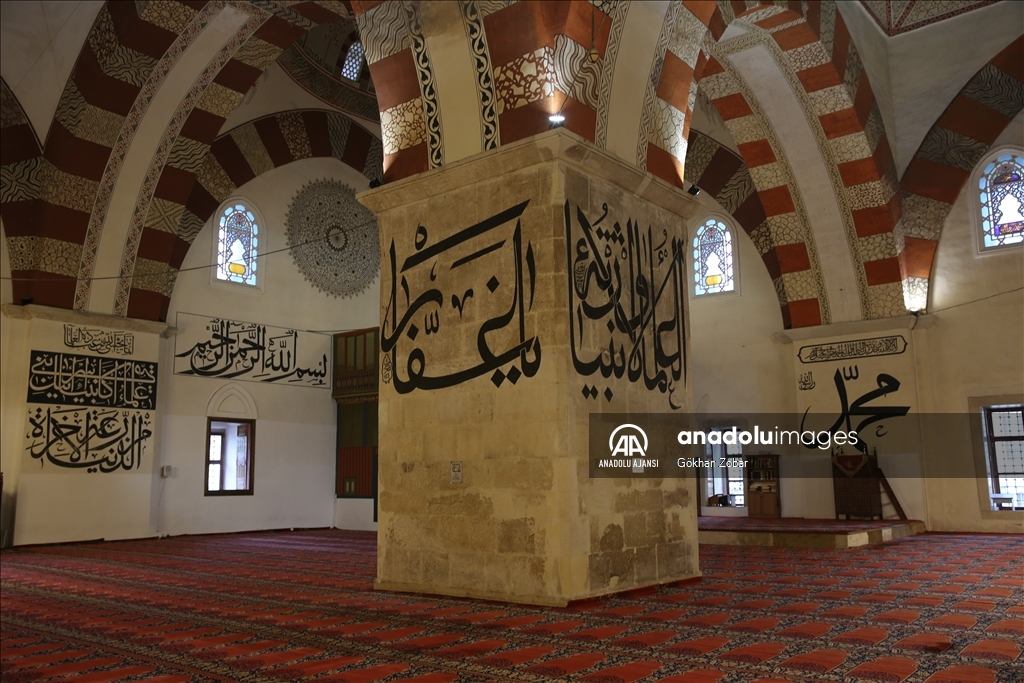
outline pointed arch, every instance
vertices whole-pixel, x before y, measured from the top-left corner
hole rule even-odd
[[[253,420],[258,419],[258,413],[255,401],[252,397],[243,387],[236,383],[229,383],[220,387],[212,394],[207,406],[206,413],[207,417],[212,417],[233,419],[248,419]]]
[[[926,310],[935,255],[945,220],[978,162],[989,154],[992,144],[1024,107],[1024,37],[1020,37],[997,54],[968,81],[928,132],[900,180],[900,188],[904,213],[900,265],[910,286],[910,305],[916,310]]]
[[[178,212],[152,213],[147,217],[139,248],[139,261],[147,277],[135,277],[131,285],[128,312],[129,317],[157,320],[165,317],[179,269],[195,237],[224,200],[244,184],[270,170],[303,159],[317,157],[334,157],[371,179],[379,178],[382,155],[381,143],[366,130],[341,113],[325,110],[304,110],[278,113],[252,121],[219,136],[195,162],[196,180]]]
[[[96,253],[113,190],[133,139],[151,101],[181,56],[225,6],[221,3],[199,3],[165,0],[151,3],[108,2],[100,9],[62,94],[41,153],[38,198],[22,232],[34,242],[33,270],[20,292],[41,304],[84,310],[88,301]],[[233,6],[248,16],[241,29],[221,48],[176,116],[176,126],[162,143],[171,158],[182,158],[183,148],[211,142],[225,118],[265,68],[285,48],[318,23],[338,21],[347,13],[343,3],[322,0],[285,5],[277,2]],[[160,166],[148,192],[167,192],[170,186],[180,187],[188,182],[188,171],[168,181],[160,177]],[[128,239],[137,245],[137,232]]]
[[[3,220],[8,251],[11,261],[13,300],[17,302],[32,296],[29,278],[35,275],[38,241],[50,238],[34,234],[33,224],[41,183],[42,151],[36,134],[28,118],[13,92],[4,80],[0,79],[0,177],[0,214]]]

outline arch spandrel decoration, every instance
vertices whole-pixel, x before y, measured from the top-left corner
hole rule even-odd
[[[34,279],[19,285],[19,297],[31,297],[38,304],[86,310],[100,237],[116,182],[133,138],[153,97],[179,59],[212,20],[229,4],[250,18],[218,52],[176,115],[177,128],[165,132],[161,146],[166,156],[151,169],[154,176],[141,197],[147,204],[155,193],[160,213],[178,213],[195,174],[189,160],[214,138],[224,119],[262,72],[288,45],[318,23],[338,21],[348,13],[343,3],[328,0],[292,4],[227,2],[219,0],[200,5],[172,0],[151,3],[109,2],[100,10],[60,100],[41,157],[39,195],[22,232],[33,241]],[[133,285],[142,284],[159,297],[167,294],[160,264],[172,247],[173,239],[141,241],[144,225],[140,223],[129,233],[129,249],[122,259],[121,293],[115,313],[135,316],[139,306],[128,307],[128,294]],[[165,178],[162,170],[165,162],[177,169]]]

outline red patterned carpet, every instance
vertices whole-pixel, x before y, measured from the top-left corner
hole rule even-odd
[[[1024,536],[924,535],[845,551],[701,545],[702,580],[647,589],[554,609],[371,591],[376,541],[373,533],[309,531],[51,546],[6,551],[1,554],[0,663],[3,683],[34,681],[265,681],[298,680],[365,682],[550,681],[560,678],[600,683],[665,682],[680,683],[811,681],[1024,682],[1021,653],[1024,636]]]

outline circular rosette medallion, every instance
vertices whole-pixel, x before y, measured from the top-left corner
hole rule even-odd
[[[367,288],[379,270],[380,254],[377,222],[373,213],[356,200],[354,190],[337,180],[318,180],[304,186],[292,200],[286,220],[287,241],[296,265],[306,278],[318,289],[335,296],[353,296]]]

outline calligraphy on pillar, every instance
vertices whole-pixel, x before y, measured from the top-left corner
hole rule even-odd
[[[111,330],[90,329],[65,323],[64,328],[64,345],[69,348],[84,349],[101,354],[112,354],[131,356],[134,352],[134,334],[130,332]]]
[[[34,350],[30,353],[29,377],[27,401],[32,403],[154,410],[156,405],[157,363],[151,362]]]
[[[524,239],[520,218],[529,203],[529,199],[439,240],[420,224],[408,240],[391,241],[383,282],[390,280],[381,330],[382,380],[401,394],[450,387],[485,376],[496,388],[509,387],[536,374],[541,364],[541,340],[531,331],[528,316],[534,301],[536,268],[533,244]]]
[[[108,473],[122,470],[129,471],[140,468],[149,439],[153,435],[151,413],[145,410],[128,410],[115,408],[48,406],[29,406],[26,438],[28,455],[43,468],[47,462],[59,468]]]
[[[331,336],[253,323],[178,312],[176,322],[179,332],[175,338],[174,374],[249,381],[297,386],[330,388],[330,376]]]
[[[567,200],[564,207],[567,253],[570,346],[574,368],[580,376],[593,378],[582,387],[586,399],[611,402],[615,395],[609,380],[623,378],[650,391],[664,394],[671,410],[683,408],[686,377],[685,316],[683,305],[685,289],[684,243],[663,229],[643,228],[634,220],[626,220],[625,224],[610,219],[607,203],[602,206],[603,213],[595,218],[588,217],[580,207],[573,209]]]

